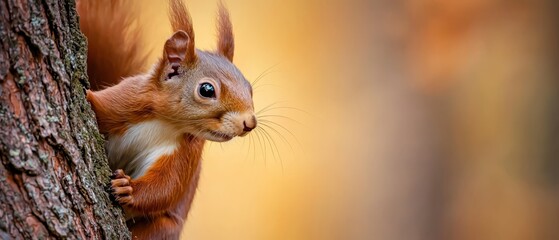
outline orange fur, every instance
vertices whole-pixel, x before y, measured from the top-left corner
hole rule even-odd
[[[92,90],[98,90],[110,86],[116,85],[124,77],[133,76],[145,71],[145,63],[148,56],[144,43],[141,37],[141,30],[135,21],[136,8],[135,1],[105,0],[79,0],[77,4],[77,9],[80,16],[80,25],[81,31],[87,36],[88,50],[87,68]]]
[[[224,56],[230,61],[234,60],[233,59],[234,53],[234,39],[232,27],[230,20],[229,14],[224,5],[221,1],[219,5],[218,16],[218,22],[217,26],[218,32],[218,42],[217,51]]]
[[[201,157],[204,140],[186,134],[179,148],[172,155],[160,157],[146,174],[139,178],[131,180],[130,184],[134,190],[132,201],[123,205],[134,212],[138,212],[143,215],[147,213],[152,215],[155,213],[174,213],[168,209],[177,208],[180,202],[186,201],[190,202],[192,200],[184,197],[190,185],[189,183],[196,177],[198,177],[195,173],[199,172],[199,161]],[[186,217],[186,212],[175,212],[182,217]],[[153,195],[153,189],[157,189],[158,195]]]
[[[190,15],[185,6],[181,0],[171,0],[169,5],[170,17],[171,24],[174,32],[180,31],[184,31],[188,35],[190,43],[187,47],[188,47],[187,52],[191,53],[195,53],[195,36],[191,19]],[[187,62],[190,63],[196,59],[186,59]]]
[[[96,114],[100,132],[103,134],[122,134],[127,128],[129,124],[138,123],[142,121],[154,118],[153,110],[159,105],[165,105],[164,101],[153,101],[153,99],[162,98],[158,96],[159,91],[153,91],[156,87],[151,84],[151,81],[144,80],[145,76],[138,76],[138,77],[126,79],[119,84],[109,88],[97,92],[87,91],[87,99],[92,105],[92,107]],[[142,81],[145,85],[137,84]]]
[[[164,47],[162,57],[148,73],[132,76],[141,70],[145,56],[138,54],[141,45],[140,34],[129,27],[133,20],[121,1],[87,1],[81,0],[79,6],[82,27],[90,42],[88,68],[93,91],[87,90],[87,98],[96,114],[100,132],[107,136],[109,159],[115,173],[111,186],[116,199],[123,208],[130,219],[127,223],[135,239],[178,239],[194,196],[199,177],[201,156],[205,140],[227,141],[236,136],[244,136],[256,126],[251,85],[232,63],[234,45],[229,15],[224,7],[220,4],[219,21],[219,36],[217,53],[195,50],[194,34],[190,16],[181,0],[170,0],[170,20],[175,32],[167,41]],[[202,83],[212,83],[216,91],[215,98],[201,97],[198,92]],[[127,172],[114,166],[122,166]],[[101,90],[102,85],[111,86]],[[115,64],[108,60],[116,60]]]

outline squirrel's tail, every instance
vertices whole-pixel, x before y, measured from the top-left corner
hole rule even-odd
[[[105,0],[78,0],[77,7],[80,18],[80,28],[87,38],[88,43],[87,70],[92,90],[99,90],[117,84],[122,78],[135,75],[145,71],[145,63],[148,55],[142,38],[141,29],[136,18],[136,8],[135,1]]]

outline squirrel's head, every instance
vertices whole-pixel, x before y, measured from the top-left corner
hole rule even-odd
[[[243,136],[255,128],[257,123],[254,111],[252,96],[252,86],[232,62],[234,50],[234,40],[228,12],[222,4],[219,5],[218,24],[218,46],[216,52],[208,52],[195,49],[194,34],[189,14],[181,0],[172,0],[170,5],[171,11],[171,20],[175,33],[166,41],[162,58],[156,72],[157,85],[167,100],[166,106],[162,106],[162,115],[186,132],[213,141],[227,141],[236,136]]]

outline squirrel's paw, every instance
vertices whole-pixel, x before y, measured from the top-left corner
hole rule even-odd
[[[126,175],[123,170],[119,169],[114,172],[112,176],[111,185],[112,193],[117,201],[123,206],[128,206],[133,204],[133,200],[132,195],[133,189],[130,183],[131,181],[130,176]]]

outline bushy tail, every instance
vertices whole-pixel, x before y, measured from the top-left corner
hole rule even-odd
[[[77,6],[80,17],[80,28],[87,38],[88,44],[88,51],[87,68],[92,90],[99,90],[117,84],[124,77],[132,76],[141,73],[145,70],[148,53],[142,40],[141,28],[138,23],[137,18],[137,6],[136,1],[108,0],[79,0]]]

